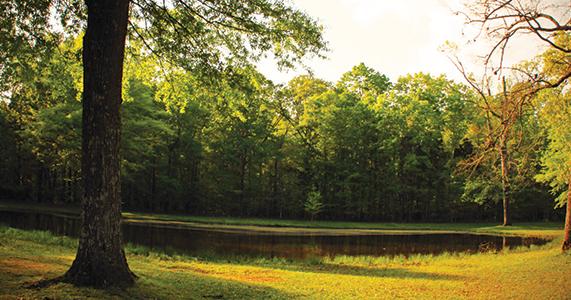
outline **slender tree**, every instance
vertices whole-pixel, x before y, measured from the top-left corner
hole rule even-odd
[[[465,16],[466,22],[469,26],[476,26],[480,28],[480,33],[492,40],[492,45],[484,56],[485,73],[478,83],[466,69],[457,57],[451,59],[466,80],[478,93],[482,102],[479,106],[485,113],[489,136],[486,149],[482,153],[494,148],[500,157],[502,190],[504,217],[503,226],[511,225],[510,202],[511,187],[510,182],[510,150],[507,143],[515,123],[529,104],[534,95],[541,90],[556,87],[566,82],[571,75],[571,65],[562,72],[554,80],[546,81],[543,76],[532,75],[525,79],[525,83],[514,89],[508,91],[503,74],[504,70],[519,71],[518,68],[504,67],[504,58],[510,42],[524,35],[531,35],[555,50],[565,53],[570,53],[571,49],[568,44],[563,44],[557,41],[557,34],[571,31],[571,21],[569,17],[568,2],[556,0],[552,1],[530,0],[484,0],[466,2],[465,10],[458,13]],[[495,110],[491,102],[492,95],[490,82],[493,78],[485,74],[490,71],[501,80],[499,96],[500,104]],[[478,155],[471,165],[478,165],[484,155]],[[493,128],[491,118],[499,120],[497,128]]]

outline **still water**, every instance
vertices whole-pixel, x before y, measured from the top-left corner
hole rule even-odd
[[[300,258],[343,255],[358,256],[362,255],[383,256],[422,254],[437,254],[445,252],[477,252],[483,250],[498,250],[504,247],[513,247],[546,244],[546,239],[467,234],[416,234],[394,235],[379,234],[363,235],[286,235],[273,233],[225,232],[185,227],[168,227],[152,225],[125,223],[122,228],[125,242],[148,247],[169,253],[196,255],[211,254],[221,256],[280,257],[291,258]],[[0,211],[0,223],[16,228],[25,229],[47,230],[57,235],[77,237],[79,230],[79,219],[74,216],[61,214],[3,211]]]

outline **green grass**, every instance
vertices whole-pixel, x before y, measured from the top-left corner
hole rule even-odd
[[[360,222],[319,221],[250,218],[210,217],[169,214],[164,214],[133,212],[124,212],[123,215],[126,222],[140,222],[165,226],[185,226],[224,231],[259,231],[286,234],[327,234],[336,235],[345,234],[349,235],[374,233],[397,234],[420,233],[446,233],[455,232],[485,234],[496,234],[552,238],[560,235],[564,223],[543,222],[529,223],[517,223],[513,226],[506,227],[497,225],[497,223],[382,223]],[[65,214],[78,215],[78,207],[30,204],[22,203],[12,203],[2,202],[0,206],[0,210],[38,211]]]
[[[172,256],[150,251],[146,248],[129,246],[126,251],[131,268],[139,277],[135,286],[125,290],[98,290],[87,288],[77,288],[67,284],[59,284],[42,289],[26,288],[29,284],[42,279],[53,278],[64,273],[73,260],[77,240],[64,237],[57,237],[45,232],[19,230],[0,226],[0,299],[115,299],[119,298],[192,299],[289,299],[293,298],[312,299],[482,299],[560,299],[569,298],[568,281],[571,276],[571,255],[560,253],[558,241],[541,247],[524,248],[496,253],[467,254],[421,255],[409,257],[351,257],[317,258],[301,261],[293,261],[285,259],[244,258],[231,260],[225,259]]]
[[[378,233],[395,234],[420,233],[440,233],[457,232],[487,234],[547,237],[553,237],[559,235],[564,227],[562,223],[549,222],[517,223],[513,226],[506,227],[493,223],[387,223],[359,222],[324,221],[285,220],[250,218],[206,217],[127,212],[123,214],[128,222],[146,222],[169,225],[167,224],[187,225],[198,227],[206,227],[216,229],[266,231],[280,233],[301,234],[305,233],[356,234]]]

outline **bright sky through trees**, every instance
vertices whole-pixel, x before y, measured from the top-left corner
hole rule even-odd
[[[317,18],[324,27],[325,38],[329,43],[330,51],[326,60],[315,58],[307,63],[317,77],[335,82],[343,72],[362,62],[395,80],[402,75],[423,72],[434,74],[446,74],[449,78],[462,81],[461,75],[439,49],[447,40],[456,43],[459,47],[470,71],[478,73],[483,64],[478,58],[491,48],[482,40],[469,45],[468,41],[476,36],[477,32],[466,27],[462,16],[456,15],[455,12],[463,10],[463,0],[407,0],[395,1],[373,0],[293,0],[294,4],[312,16]],[[542,51],[544,47],[532,37],[528,39],[520,39],[512,44],[506,57],[507,65],[531,58]],[[296,75],[305,73],[303,69],[287,72],[280,72],[275,68],[275,64],[268,59],[260,62],[260,69],[264,74],[277,83],[284,83]]]

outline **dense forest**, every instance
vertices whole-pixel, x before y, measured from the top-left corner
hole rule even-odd
[[[565,212],[553,206],[565,202],[565,178],[558,173],[558,162],[564,162],[570,121],[569,89],[558,87],[524,95],[523,90],[534,89],[517,73],[504,78],[490,77],[487,95],[475,86],[455,82],[442,75],[411,74],[392,81],[380,71],[360,64],[347,71],[337,82],[328,82],[308,75],[296,77],[285,85],[274,84],[249,65],[219,68],[205,75],[190,72],[146,51],[142,40],[132,38],[126,52],[123,86],[121,165],[123,208],[130,210],[181,212],[197,215],[384,221],[416,221],[501,220],[503,196],[509,195],[511,214],[515,220],[559,220]],[[53,40],[41,51],[21,51],[15,54],[0,103],[0,199],[49,203],[79,203],[81,198],[82,39],[80,35]],[[556,78],[565,66],[561,52],[548,50],[533,61],[522,63],[520,68]],[[559,35],[560,43],[569,43],[569,35]]]

